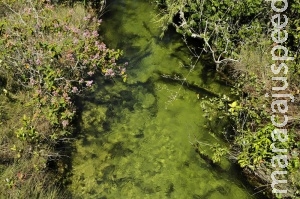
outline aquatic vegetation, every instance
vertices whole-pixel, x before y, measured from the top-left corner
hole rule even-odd
[[[173,32],[166,33],[167,37],[161,40],[155,35],[159,35],[159,28],[150,19],[156,14],[154,10],[149,10],[150,6],[146,1],[116,1],[112,4],[106,17],[112,21],[103,23],[104,39],[113,46],[124,49],[124,59],[130,63],[127,68],[128,78],[125,84],[119,82],[103,84],[104,80],[99,77],[93,94],[88,96],[83,106],[80,138],[75,144],[76,150],[73,154],[72,168],[69,189],[73,193],[74,197],[95,198],[105,197],[110,198],[247,198],[253,198],[236,178],[237,172],[225,157],[221,157],[222,151],[215,158],[221,158],[220,167],[213,167],[195,153],[194,148],[190,143],[196,139],[210,143],[217,143],[221,146],[227,145],[222,140],[210,135],[206,129],[202,127],[205,123],[200,102],[194,89],[188,86],[182,86],[182,82],[165,81],[161,78],[161,74],[181,74],[183,78],[189,73],[191,61],[189,52],[178,36]],[[205,72],[200,61],[189,76],[190,82],[201,85],[218,93],[227,92],[225,87],[211,79],[206,81],[199,77]],[[209,94],[197,92],[203,97]],[[211,151],[207,151],[208,156],[212,155]]]
[[[218,122],[228,122],[227,128],[217,130],[218,134],[224,134],[226,139],[231,141],[231,155],[247,173],[249,179],[257,187],[267,186],[268,197],[272,197],[273,181],[269,175],[276,167],[276,158],[271,158],[271,152],[275,153],[272,141],[277,141],[272,135],[271,123],[280,119],[269,118],[274,112],[287,113],[287,100],[280,100],[273,102],[266,93],[276,90],[282,90],[291,94],[292,102],[294,102],[294,94],[298,95],[299,75],[298,71],[299,67],[299,21],[297,17],[300,12],[298,1],[273,1],[271,10],[269,2],[261,0],[245,1],[221,1],[215,0],[209,1],[201,0],[181,1],[162,0],[160,1],[151,1],[156,4],[160,12],[157,22],[161,25],[162,37],[171,24],[178,33],[182,34],[185,42],[191,51],[191,56],[198,58],[209,57],[215,68],[225,81],[233,87],[229,98],[220,96],[212,99],[203,98],[202,106],[209,125],[204,125],[211,130],[218,126]],[[285,143],[275,143],[288,150],[278,151],[278,157],[283,157],[279,165],[284,169],[288,161],[293,162],[288,167],[290,173],[288,179],[293,183],[277,185],[284,190],[290,189],[286,195],[274,194],[276,198],[290,198],[299,197],[299,184],[293,181],[299,177],[297,173],[299,157],[298,152],[299,128],[299,121],[295,113],[299,111],[299,102],[289,105],[289,113],[283,117],[291,117],[291,121],[285,122],[289,130],[288,135],[293,138]],[[274,52],[275,46],[280,47],[283,43],[287,46],[285,53],[291,57],[290,65],[285,67],[284,73],[288,77],[273,77],[280,74],[284,59],[278,60],[274,63],[275,57],[284,54],[279,50]],[[275,16],[284,16],[286,23],[280,26],[274,22]],[[274,6],[286,6],[282,14],[276,13]],[[277,80],[281,78],[290,83],[285,82],[284,87],[271,87],[280,85]],[[275,38],[276,33],[279,38],[282,30],[287,38],[280,40]],[[267,54],[272,51],[273,58]],[[197,44],[191,46],[191,40]],[[273,73],[268,69],[270,65]],[[273,68],[278,65],[278,70]],[[252,175],[256,176],[253,181]],[[287,98],[283,94],[282,98]]]

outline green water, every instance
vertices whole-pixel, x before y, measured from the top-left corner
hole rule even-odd
[[[154,199],[167,198],[190,199],[235,199],[254,198],[238,179],[237,172],[229,162],[224,158],[219,168],[213,167],[199,157],[190,143],[197,139],[201,142],[227,144],[212,136],[202,127],[205,123],[197,94],[202,97],[208,93],[196,90],[179,81],[165,81],[160,74],[176,75],[187,78],[191,82],[199,86],[220,94],[228,89],[214,81],[212,73],[208,70],[203,71],[203,67],[199,61],[192,72],[188,66],[195,61],[190,59],[191,55],[179,36],[169,31],[163,39],[159,38],[160,30],[155,20],[157,14],[151,5],[144,1],[114,0],[109,6],[102,28],[105,33],[105,41],[113,48],[119,48],[124,50],[124,61],[128,61],[128,81],[124,83],[120,81],[111,82],[99,78],[95,92],[84,102],[82,117],[80,138],[75,145],[76,151],[73,155],[71,183],[68,189],[73,193],[74,198],[143,199],[149,198]]]

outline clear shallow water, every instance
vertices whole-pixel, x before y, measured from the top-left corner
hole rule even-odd
[[[95,92],[84,103],[81,125],[81,138],[75,143],[77,151],[73,153],[71,183],[69,187],[75,198],[130,198],[142,199],[146,198],[211,199],[235,199],[254,198],[237,178],[236,171],[224,157],[220,168],[213,168],[197,155],[193,147],[190,143],[195,141],[195,137],[202,142],[226,144],[210,135],[203,127],[205,122],[197,95],[206,96],[205,92],[196,91],[178,82],[164,81],[159,74],[176,74],[184,76],[191,82],[221,95],[227,88],[207,77],[211,73],[202,71],[203,68],[199,62],[191,74],[188,67],[181,67],[191,63],[189,52],[178,35],[169,32],[163,40],[159,39],[160,31],[154,21],[157,14],[147,2],[143,1],[115,0],[109,6],[103,25],[106,43],[110,44],[110,47],[123,49],[125,53],[124,60],[129,62],[128,73],[128,80],[125,84],[119,81],[109,82],[100,78]]]

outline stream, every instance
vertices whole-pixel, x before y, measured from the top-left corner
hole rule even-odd
[[[148,1],[138,0],[108,0],[108,5],[101,29],[104,35],[105,43],[109,44],[109,48],[117,48],[125,51],[121,61],[129,63],[127,69],[128,78],[125,83],[120,80],[106,80],[102,77],[98,77],[95,91],[83,102],[83,107],[79,138],[75,143],[76,150],[72,155],[72,166],[69,189],[74,198],[141,199],[160,199],[167,198],[190,199],[252,199],[256,198],[252,191],[245,186],[241,178],[240,171],[224,157],[221,162],[220,167],[214,167],[198,155],[191,143],[197,140],[207,143],[218,143],[223,146],[229,145],[224,140],[212,135],[203,127],[206,123],[200,104],[203,96],[212,97],[205,89],[220,94],[228,93],[230,88],[215,80],[214,69],[205,68],[203,62],[191,59],[191,54],[180,36],[171,29],[167,31],[164,37],[160,38],[161,30],[159,26],[157,12]],[[185,84],[184,78],[203,89],[194,89]],[[195,64],[193,70],[189,67]]]

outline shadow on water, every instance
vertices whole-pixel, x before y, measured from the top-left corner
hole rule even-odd
[[[147,107],[149,115],[152,117],[156,116],[158,110],[156,96],[154,89],[153,83],[151,79],[144,83],[140,83],[128,85],[123,89],[117,90],[119,91],[115,93],[111,93],[111,88],[115,86],[114,81],[108,80],[100,76],[97,82],[101,85],[107,85],[104,87],[100,87],[98,92],[97,90],[84,98],[85,104],[77,104],[82,110],[89,109],[90,103],[94,106],[102,106],[106,107],[105,115],[103,120],[97,120],[97,117],[99,117],[99,113],[97,109],[89,110],[89,121],[90,127],[83,129],[80,125],[76,128],[81,132],[79,135],[80,139],[82,139],[82,144],[86,146],[93,142],[87,141],[87,136],[92,134],[96,138],[100,137],[111,132],[111,126],[121,121],[124,116],[121,110],[128,110],[129,112],[133,112],[137,109],[141,109],[143,105],[140,101],[136,98],[135,93],[139,93],[143,95],[150,94],[154,96],[154,100],[151,106]],[[133,136],[136,138],[143,138],[144,136],[142,129],[139,129],[138,133]],[[78,123],[82,123],[84,119],[82,117],[78,119]],[[96,129],[101,125],[101,131]],[[138,92],[137,88],[141,88]],[[96,92],[99,95],[95,95]],[[96,141],[102,141],[100,139]],[[85,105],[88,103],[89,105]]]
[[[152,20],[156,13],[146,1],[112,0],[104,20],[102,29],[106,43],[110,44],[109,48],[119,48],[125,51],[122,60],[129,62],[127,82],[107,80],[103,77],[97,77],[95,91],[85,98],[82,104],[82,115],[78,122],[80,126],[80,135],[78,140],[75,144],[76,150],[73,154],[71,182],[69,188],[75,198],[117,198],[132,199],[148,198],[155,199],[162,198],[241,199],[254,199],[250,190],[242,185],[241,177],[229,161],[224,158],[219,167],[215,167],[208,163],[198,156],[190,142],[190,135],[196,134],[198,139],[210,143],[226,144],[220,139],[209,138],[207,131],[202,127],[205,123],[202,110],[197,95],[208,96],[212,93],[221,94],[226,91],[224,86],[214,81],[212,72],[203,70],[203,65],[199,62],[191,74],[188,65],[192,62],[189,51],[184,45],[179,35],[174,34],[174,28],[167,31],[163,39],[159,38],[160,30]],[[188,77],[189,81],[198,87],[193,87],[191,83],[183,84],[161,79],[162,74],[180,74],[182,78]]]

